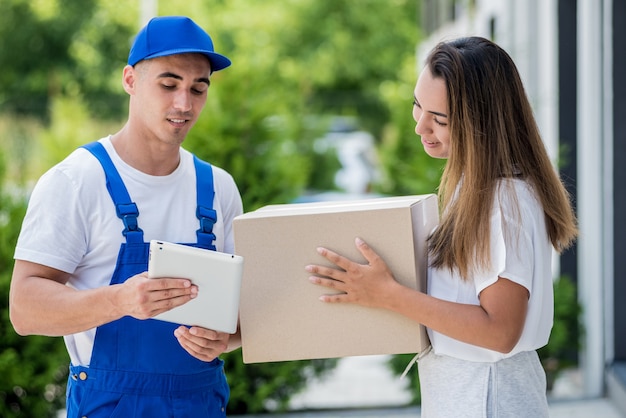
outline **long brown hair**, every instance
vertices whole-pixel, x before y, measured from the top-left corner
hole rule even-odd
[[[429,239],[430,266],[440,268],[457,269],[464,280],[468,280],[473,272],[489,266],[490,217],[496,189],[500,179],[522,178],[532,186],[544,211],[548,235],[553,247],[559,252],[570,246],[577,234],[576,219],[567,193],[547,154],[520,77],[514,62],[504,50],[489,40],[478,37],[468,37],[438,44],[428,56],[426,63],[433,76],[444,79],[447,89],[450,150],[439,188],[439,198],[443,211],[440,225]]]

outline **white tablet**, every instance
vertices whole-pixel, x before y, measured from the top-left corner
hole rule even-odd
[[[197,297],[182,305],[153,317],[155,319],[192,326],[198,326],[222,332],[235,333],[237,328],[241,285],[243,269],[243,257],[234,254],[230,254],[156,240],[151,240],[150,245],[150,253],[148,271],[149,278],[183,278],[190,279],[199,288]]]

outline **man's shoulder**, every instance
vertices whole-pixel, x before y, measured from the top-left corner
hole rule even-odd
[[[76,186],[80,184],[90,184],[94,181],[102,182],[104,174],[103,168],[94,156],[86,149],[79,147],[73,151],[61,161],[52,167],[42,176],[42,180],[46,178],[53,181],[61,176],[65,178]]]
[[[234,179],[232,175],[225,169],[211,162],[201,158],[190,152],[182,148],[182,153],[187,153],[190,157],[188,158],[198,158],[201,162],[207,163],[211,165],[214,179],[214,183],[234,183]]]

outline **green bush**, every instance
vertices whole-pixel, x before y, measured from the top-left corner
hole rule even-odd
[[[552,389],[553,384],[560,371],[577,363],[577,357],[580,346],[580,339],[584,332],[582,322],[579,320],[582,308],[577,298],[577,289],[575,284],[568,276],[562,276],[554,282],[554,297],[555,301],[554,322],[549,342],[546,346],[539,349],[538,353],[547,376],[548,384],[548,390]]]
[[[231,398],[228,405],[228,414],[244,414],[270,412],[285,412],[291,397],[303,389],[310,379],[318,379],[326,373],[334,368],[338,359],[328,359],[269,363],[249,364],[243,364],[240,352],[235,352],[224,356],[226,374],[231,388]]]
[[[68,368],[68,356],[61,338],[37,337],[21,337],[15,333],[9,319],[8,298],[13,262],[13,253],[26,207],[24,199],[15,193],[10,193],[3,187],[5,175],[4,160],[0,159],[0,238],[0,294],[4,295],[0,302],[0,377],[0,417],[54,417],[56,413],[64,404],[64,389]]]

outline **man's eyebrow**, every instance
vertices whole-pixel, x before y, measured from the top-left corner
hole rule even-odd
[[[183,78],[180,76],[174,73],[169,72],[166,72],[159,74],[158,78],[173,78],[178,80],[182,80]]]
[[[208,84],[206,85],[210,85],[210,79],[206,77],[202,77],[195,80],[197,82],[202,82]]]
[[[449,117],[445,114],[440,112],[432,111],[426,111],[429,113],[438,116],[447,118]],[[421,107],[422,106],[418,104],[420,103],[419,102],[415,96],[414,94],[414,102]]]
[[[173,78],[179,80],[184,80],[182,79],[184,78],[177,74],[169,72],[165,72],[158,75],[158,78]],[[210,85],[210,81],[209,78],[205,77],[202,77],[195,79],[195,82],[201,82]]]

